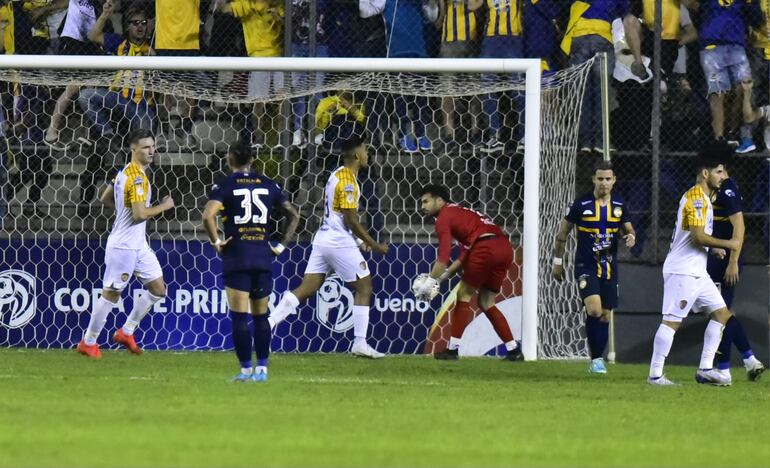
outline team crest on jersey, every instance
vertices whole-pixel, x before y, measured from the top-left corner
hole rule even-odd
[[[688,301],[686,300],[681,300],[679,304],[680,308],[680,309],[684,310],[688,303]]]
[[[121,281],[128,281],[128,280],[130,276],[128,273],[123,273],[121,276]]]
[[[35,278],[30,274],[22,270],[15,270],[13,269],[0,272],[0,324],[8,328],[19,328],[25,325],[34,317],[36,310],[36,301]]]
[[[352,292],[346,288],[340,277],[336,275],[328,276],[317,293],[316,319],[325,327],[335,332],[342,333],[353,327],[353,311],[354,298]]]
[[[582,275],[579,279],[579,281],[578,285],[580,290],[582,290],[586,288],[587,286],[587,279],[586,275]]]
[[[726,189],[724,192],[726,196],[731,197],[735,197],[735,193],[734,191],[730,189]]]
[[[366,262],[365,261],[361,261],[359,265],[362,270],[366,270],[367,268]]]
[[[613,208],[613,215],[615,218],[619,218],[622,216],[623,212],[622,208],[618,206]]]
[[[143,183],[143,178],[140,176],[138,176],[134,179],[133,184],[134,185],[142,185]]]

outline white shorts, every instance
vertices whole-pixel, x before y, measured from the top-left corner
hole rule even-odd
[[[120,292],[126,287],[132,275],[136,276],[144,285],[163,276],[161,268],[155,253],[148,247],[146,249],[140,250],[135,250],[111,248],[106,248],[105,259],[105,271],[103,279],[103,288]]]
[[[334,271],[345,283],[349,283],[371,275],[367,263],[364,259],[358,247],[334,247],[319,245],[313,245],[306,269],[304,274],[329,274],[330,271]]]
[[[269,96],[271,91],[279,90],[284,87],[284,72],[270,72],[258,71],[256,72],[250,72],[248,86],[248,98],[263,98]]]
[[[664,321],[680,322],[688,315],[691,310],[695,313],[705,312],[710,313],[727,306],[717,287],[709,276],[697,277],[675,274],[664,274],[664,292],[662,312]]]

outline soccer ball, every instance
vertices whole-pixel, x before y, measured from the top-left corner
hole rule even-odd
[[[430,279],[428,274],[420,274],[414,279],[412,286],[412,292],[418,300],[425,301],[429,301],[436,297],[439,294],[440,288],[438,281],[432,280]],[[427,283],[433,283],[432,288],[427,292],[428,296],[426,298],[423,291]]]

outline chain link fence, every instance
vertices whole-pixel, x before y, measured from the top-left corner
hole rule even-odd
[[[627,11],[620,0],[615,15],[637,14],[641,52],[650,59],[647,79],[640,79],[632,72],[633,52],[625,32],[633,24],[615,20],[612,38],[593,35],[572,38],[570,55],[563,53],[563,37],[573,35],[569,16],[576,4],[559,0],[133,0],[4,0],[0,12],[4,52],[17,54],[78,53],[239,56],[391,57],[455,58],[472,57],[542,57],[545,74],[604,50],[611,54],[610,107],[611,158],[617,169],[617,191],[623,194],[631,207],[639,239],[623,260],[660,263],[666,255],[679,197],[693,182],[690,162],[700,146],[714,137],[708,80],[700,62],[701,51],[709,46],[697,35],[705,25],[704,6],[696,2],[665,1],[659,19],[650,14],[651,1],[632,0]],[[7,216],[9,206],[26,187],[25,215],[36,214],[30,203],[40,203],[46,185],[57,178],[55,158],[47,148],[59,148],[90,134],[69,124],[68,115],[82,113],[75,90],[65,88],[46,94],[30,87],[9,85],[2,90],[3,135],[10,149],[3,152],[3,199],[0,214]],[[373,127],[375,148],[391,148],[413,154],[413,148],[438,155],[454,150],[472,160],[480,147],[512,158],[519,149],[519,98],[512,96],[508,100],[495,99],[490,109],[483,98],[459,102],[435,97],[417,105],[432,118],[421,136],[414,126]],[[321,100],[336,93],[329,91],[313,98],[233,110],[233,130],[222,130],[222,140],[246,139],[260,151],[266,172],[287,180],[315,154],[313,147],[323,145],[323,133],[317,129],[316,111]],[[739,93],[726,92],[724,137],[744,149],[749,136],[755,148],[738,155],[731,171],[743,193],[747,230],[743,256],[748,263],[767,263],[770,238],[768,223],[768,166],[763,117],[750,125],[743,125]],[[154,128],[168,139],[169,151],[194,154],[202,149],[222,153],[223,147],[202,148],[193,131],[213,114],[205,101],[185,100],[169,103],[158,99]],[[746,47],[754,83],[751,104],[756,110],[769,103],[770,22],[767,2],[758,2],[759,17],[744,18]],[[588,84],[582,114],[580,149],[576,192],[590,189],[589,166],[602,154],[594,104],[598,89],[598,79]],[[246,74],[221,73],[206,77],[213,87],[253,93],[288,85],[295,77],[264,76],[258,83]],[[372,101],[366,96],[352,97],[369,111],[370,118],[399,112],[400,100]],[[127,36],[135,45],[111,50],[106,33]],[[221,161],[214,161],[205,169],[196,169],[206,181]],[[655,21],[662,32],[660,52],[655,53]],[[324,76],[317,74],[299,79],[323,84]],[[175,135],[180,128],[184,141]]]

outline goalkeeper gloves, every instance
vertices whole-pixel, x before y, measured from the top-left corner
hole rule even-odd
[[[422,301],[430,301],[438,295],[440,288],[439,282],[437,279],[433,278],[426,274],[421,274],[414,280],[412,289],[416,299]]]

